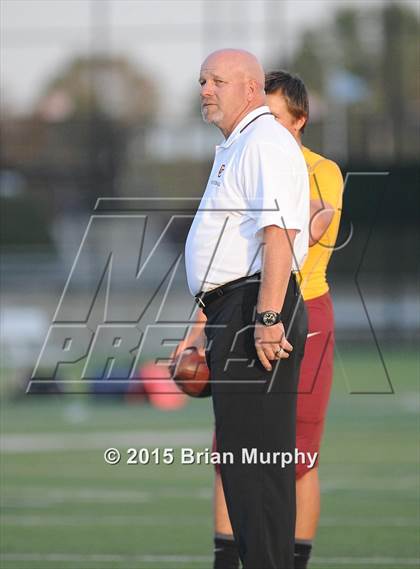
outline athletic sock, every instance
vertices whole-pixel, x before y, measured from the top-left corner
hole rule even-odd
[[[214,562],[213,569],[239,569],[239,555],[237,547],[233,537],[226,534],[216,534],[214,540]]]
[[[294,562],[294,569],[307,569],[309,560],[311,554],[312,546],[312,541],[308,540],[303,540],[295,539]]]

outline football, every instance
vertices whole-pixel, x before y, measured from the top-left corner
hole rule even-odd
[[[180,389],[186,394],[192,397],[207,397],[211,395],[210,374],[209,370],[207,366],[205,357],[201,356],[195,347],[190,347],[181,352],[170,366],[170,372],[172,378]]]

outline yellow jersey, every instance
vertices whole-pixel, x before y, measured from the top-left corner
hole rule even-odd
[[[333,251],[337,237],[340,221],[342,204],[343,182],[342,174],[337,164],[303,146],[302,151],[308,168],[310,187],[310,200],[321,200],[328,203],[334,208],[335,212],[331,223],[319,242],[310,247],[306,258],[301,270],[301,288],[304,301],[324,295],[329,289],[326,275],[327,267]]]

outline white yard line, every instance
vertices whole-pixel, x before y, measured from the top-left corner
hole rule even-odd
[[[193,516],[167,515],[163,516],[147,515],[142,516],[136,515],[118,515],[102,516],[98,517],[92,516],[70,515],[66,516],[46,515],[4,515],[0,517],[2,525],[7,526],[81,526],[88,525],[89,527],[98,526],[128,526],[133,527],[134,524],[140,526],[174,527],[174,525],[193,526],[201,525],[206,526],[211,524],[210,516]]]
[[[121,563],[125,562],[130,563],[184,563],[188,562],[193,563],[205,563],[212,560],[209,556],[170,555],[137,555],[101,554],[70,554],[65,553],[55,554],[45,554],[29,553],[25,554],[13,553],[8,554],[6,553],[0,556],[1,561],[31,562],[35,561],[57,563],[63,562],[74,563]]]
[[[0,517],[3,526],[77,526],[81,525],[118,526],[134,525],[171,527],[175,524],[185,526],[208,525],[211,521],[207,515],[190,515],[166,514],[161,516],[153,515],[104,515],[100,517],[90,516],[84,516],[79,514],[59,515],[27,515],[5,514]],[[418,520],[414,517],[396,517],[363,519],[343,517],[344,518],[329,518],[321,519],[320,526],[325,527],[380,527],[384,528],[397,527],[418,527]]]
[[[160,486],[152,491],[120,490],[113,488],[104,488],[100,489],[87,487],[80,489],[40,488],[23,488],[2,498],[2,507],[16,509],[45,509],[57,505],[69,503],[74,504],[94,503],[107,504],[139,504],[151,502],[155,502],[159,499],[173,499],[182,500],[187,499],[209,500],[212,495],[212,488],[203,487],[184,489],[173,486]]]
[[[404,491],[417,488],[418,484],[418,476],[414,474],[407,476],[402,476],[397,479],[389,475],[387,478],[378,480],[377,475],[371,474],[367,474],[356,481],[352,478],[347,479],[342,477],[336,480],[326,480],[321,483],[321,490],[322,494],[328,494],[340,491],[350,491],[375,492],[385,492],[390,490],[394,491]]]
[[[139,431],[88,433],[63,433],[15,434],[4,435],[0,437],[0,448],[3,453],[28,453],[70,450],[77,451],[93,449],[103,449],[120,446],[126,449],[132,447],[136,448],[145,447],[171,447],[194,446],[211,448],[212,438],[211,430],[174,430],[157,432],[153,431]]]
[[[408,567],[412,566],[417,567],[419,566],[420,558],[407,558],[377,557],[335,557],[329,558],[313,557],[313,563],[316,564],[333,566],[346,565],[351,565],[364,567],[365,566],[374,566],[376,565],[380,567],[387,566],[392,566],[393,568]]]
[[[366,517],[362,518],[342,516],[344,517],[326,517],[323,519],[321,516],[320,525],[324,527],[379,527],[383,528],[396,527],[418,527],[419,523],[419,519],[415,517],[389,517],[373,518]]]
[[[50,554],[34,553],[6,553],[0,556],[1,561],[21,562],[77,563],[120,563],[133,564],[144,563],[157,564],[210,563],[212,559],[210,556],[188,555],[134,555],[104,554],[81,554],[59,553]],[[334,557],[330,558],[318,557],[313,557],[313,563],[325,566],[330,566],[335,567],[343,565],[352,565],[358,567],[374,566],[407,567],[418,567],[420,560],[419,558],[397,558],[381,556],[381,557],[347,557]]]

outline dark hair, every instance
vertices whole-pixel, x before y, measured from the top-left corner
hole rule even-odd
[[[304,117],[307,119],[301,130],[303,134],[309,115],[309,109],[308,94],[304,83],[298,75],[293,75],[285,71],[281,70],[279,71],[273,71],[266,74],[265,81],[265,90],[267,94],[274,94],[280,91],[284,98],[288,109],[291,115],[297,119]]]

